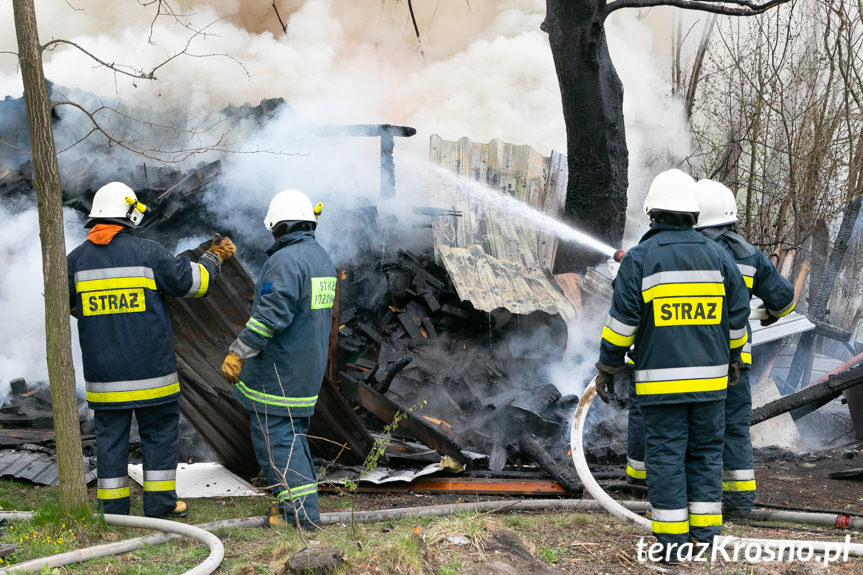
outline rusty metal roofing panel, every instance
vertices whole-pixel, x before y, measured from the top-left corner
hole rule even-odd
[[[248,412],[232,398],[232,387],[221,376],[221,365],[230,345],[243,328],[251,312],[255,283],[238,260],[232,257],[222,264],[220,275],[210,288],[207,297],[196,299],[167,298],[171,316],[180,378],[183,392],[180,407],[183,414],[226,468],[241,476],[257,473],[258,466],[251,443]],[[362,461],[373,442],[353,411],[334,386],[326,383],[321,390],[312,423],[317,435],[336,442],[347,444],[348,449],[342,459],[351,462]],[[209,245],[208,241],[184,254],[196,261]]]
[[[460,298],[471,302],[475,308],[486,311],[503,308],[518,314],[526,314],[539,310],[561,315],[569,325],[575,322],[577,313],[550,274],[556,245],[556,238],[520,221],[518,214],[507,213],[484,193],[473,193],[469,186],[458,186],[434,171],[430,182],[431,198],[438,206],[462,214],[436,216],[433,223],[436,253],[452,279]],[[528,146],[518,146],[494,140],[486,144],[475,143],[466,137],[454,143],[432,135],[430,143],[430,162],[449,171],[504,193],[530,205],[542,213],[557,217],[563,206],[567,176],[566,157],[554,151],[546,158]]]

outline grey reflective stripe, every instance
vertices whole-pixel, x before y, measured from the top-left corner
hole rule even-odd
[[[654,509],[652,511],[651,518],[653,521],[664,522],[677,522],[688,521],[689,516],[689,512],[687,508],[679,509]]]
[[[190,288],[186,294],[182,297],[192,297],[196,295],[200,289],[201,285],[201,268],[200,264],[194,262],[190,262],[190,264],[192,275],[192,283]]]
[[[752,349],[752,347],[751,340],[747,340],[747,343],[745,343],[742,349],[742,352],[747,353],[751,353]]]
[[[721,502],[689,502],[689,513],[697,515],[716,515],[721,514]]]
[[[132,277],[145,277],[149,279],[154,279],[154,273],[151,268],[142,266],[133,266],[129,267],[121,267],[84,270],[75,273],[74,279],[76,283],[83,281]]]
[[[642,471],[646,470],[645,463],[642,461],[635,460],[627,457],[627,462],[628,466],[637,471]]]
[[[623,336],[631,336],[635,334],[638,328],[638,325],[628,325],[616,319],[609,314],[606,321],[606,326],[615,332]]]
[[[716,270],[689,270],[687,271],[665,271],[652,274],[643,278],[641,289],[644,291],[655,286],[664,284],[687,283],[722,283],[724,279],[720,271]]]
[[[727,376],[728,372],[728,364],[720,364],[722,365],[691,367],[671,368],[640,370],[636,370],[635,375],[637,381],[642,382],[683,380],[715,378]]]
[[[118,392],[137,391],[158,388],[178,382],[178,374],[175,372],[168,375],[154,378],[135,380],[108,382],[96,382],[86,381],[86,388],[88,392],[95,393],[107,393]]]
[[[743,470],[724,470],[722,475],[723,481],[750,481],[755,479],[754,469],[745,469]]]
[[[127,487],[129,484],[129,476],[122,476],[124,477],[104,478],[97,478],[97,489],[115,489]]]
[[[171,470],[144,470],[143,474],[144,478],[144,481],[172,481],[176,479],[176,469]]]
[[[796,302],[792,300],[791,302],[780,310],[773,310],[768,308],[768,312],[775,317],[781,317],[788,314],[790,310],[794,308]]]
[[[738,269],[740,270],[741,274],[745,276],[754,278],[757,272],[757,267],[741,264],[737,264]]]
[[[740,329],[731,329],[729,333],[730,333],[730,339],[735,340],[742,338],[747,335],[747,330],[745,327]]]

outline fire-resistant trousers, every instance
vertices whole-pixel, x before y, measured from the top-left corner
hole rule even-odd
[[[166,404],[142,408],[94,411],[95,435],[97,447],[97,498],[99,506],[104,513],[115,514],[128,514],[130,510],[128,460],[130,426],[133,412],[137,421],[143,457],[144,484],[143,489],[143,507],[145,516],[160,517],[174,510],[177,499],[175,485],[178,456],[178,430],[179,414],[178,401]]]
[[[756,491],[752,448],[750,434],[751,397],[750,376],[750,369],[741,369],[739,383],[727,389],[722,483],[723,489],[722,501],[723,505],[723,513],[727,518],[740,520],[748,517],[754,504]]]
[[[295,519],[303,527],[310,527],[320,520],[316,476],[313,462],[306,436],[310,425],[310,417],[293,417],[268,415],[253,411],[250,415],[252,441],[258,463],[264,471],[272,493],[279,500],[279,507],[289,525],[294,525]]]
[[[628,407],[627,452],[626,482],[642,485],[646,485],[645,449],[643,419],[635,390],[634,371],[630,369],[626,372],[629,390]]]
[[[722,485],[721,479],[725,408],[725,400],[705,402],[641,406],[644,422],[648,495],[652,508],[652,530],[658,541],[666,545],[686,543],[691,536],[697,541],[710,542],[720,531],[722,522],[721,507]]]

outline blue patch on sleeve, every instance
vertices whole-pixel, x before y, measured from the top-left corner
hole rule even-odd
[[[272,282],[264,282],[261,287],[260,292],[261,295],[265,295],[273,292],[273,286]]]

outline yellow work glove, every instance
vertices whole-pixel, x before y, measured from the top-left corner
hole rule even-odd
[[[229,237],[221,237],[218,233],[214,235],[211,245],[208,250],[218,256],[221,262],[223,262],[232,257],[236,251],[235,245]]]
[[[235,353],[229,353],[223,362],[221,369],[222,374],[227,383],[234,384],[238,383],[240,379],[240,374],[244,361],[239,358]]]

